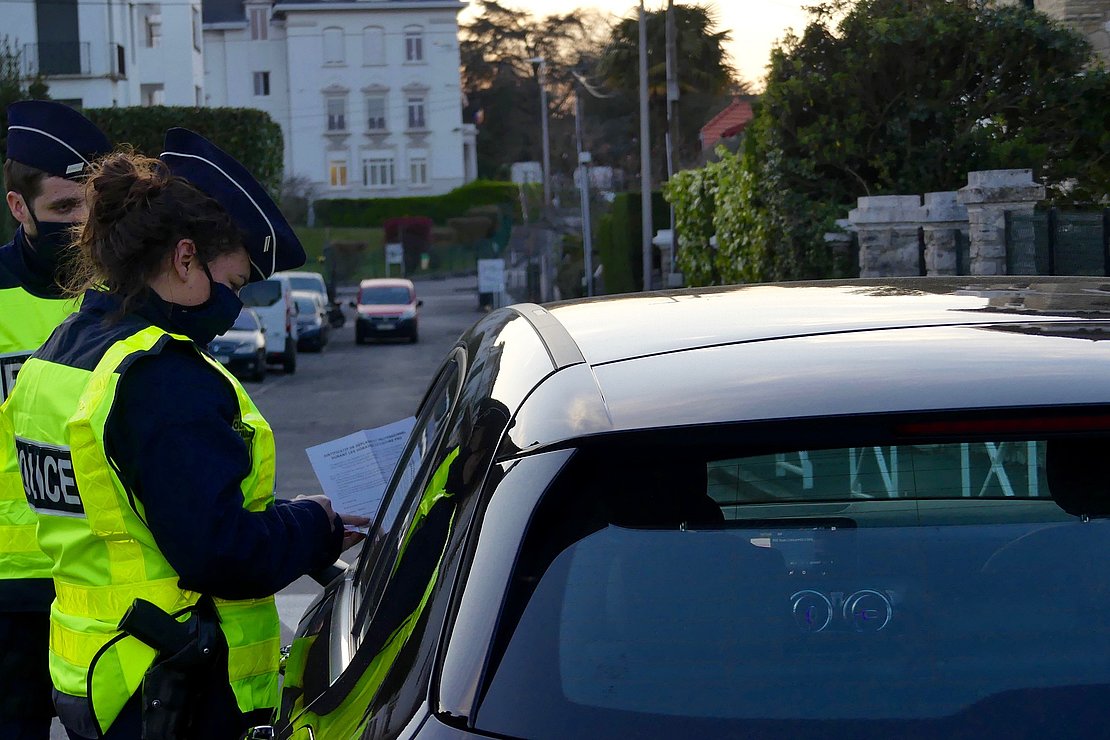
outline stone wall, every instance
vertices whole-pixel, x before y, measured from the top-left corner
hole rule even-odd
[[[981,275],[1007,275],[1007,242],[1006,223],[1007,213],[1031,217],[1036,203],[1044,198],[1046,188],[1032,180],[1032,172],[1028,169],[971,172],[968,176],[968,184],[958,192],[958,200],[968,211],[971,273]],[[1009,257],[1013,263],[1024,265],[1033,263],[1034,244],[1030,238],[1021,241],[1011,240]]]
[[[920,274],[920,249],[919,232],[922,220],[921,200],[919,196],[892,195],[864,197],[858,198],[858,207],[849,212],[848,219],[858,238],[860,277],[915,276]]]
[[[925,193],[924,204],[918,195],[900,195],[861,197],[849,215],[847,229],[856,233],[859,245],[859,268],[861,277],[913,276],[921,274],[923,266],[927,275],[959,275],[959,251],[963,243],[968,245],[968,273],[976,275],[1002,275],[1013,269],[1014,274],[1035,273],[1033,231],[1007,234],[1008,215],[1031,217],[1036,203],[1044,198],[1045,188],[1032,180],[1031,169],[973,172],[968,174],[968,184],[958,192]]]

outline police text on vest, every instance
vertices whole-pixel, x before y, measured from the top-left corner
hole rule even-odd
[[[15,437],[19,466],[26,497],[30,506],[39,513],[84,517],[85,513],[74,474],[71,455],[68,448],[54,446]]]

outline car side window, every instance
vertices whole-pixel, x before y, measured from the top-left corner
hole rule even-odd
[[[387,564],[395,561],[403,544],[403,530],[420,504],[421,492],[432,470],[443,462],[436,459],[437,444],[458,398],[460,386],[460,366],[457,358],[452,358],[442,370],[418,412],[416,423],[392,477],[387,493],[360,558],[358,576],[356,634],[360,629],[359,625],[368,622],[377,608],[391,571]]]

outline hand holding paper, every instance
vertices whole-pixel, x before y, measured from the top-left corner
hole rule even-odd
[[[403,452],[409,435],[415,424],[415,417],[408,417],[397,422],[370,430],[364,430],[323,444],[308,448],[306,452],[324,492],[331,500],[333,507],[343,515],[344,523],[366,528],[376,515],[390,478]]]

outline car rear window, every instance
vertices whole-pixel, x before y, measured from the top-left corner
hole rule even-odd
[[[299,298],[295,301],[297,309],[300,314],[310,316],[316,312],[316,303],[310,299]]]
[[[411,293],[406,287],[377,287],[361,288],[358,303],[370,305],[395,305],[406,304],[411,301]]]
[[[321,278],[313,277],[306,277],[292,276],[287,279],[289,279],[292,290],[301,290],[313,292],[323,292],[325,288]]]
[[[503,613],[475,723],[480,730],[515,737],[595,735],[662,737],[716,734],[791,737],[816,733],[836,737],[946,736],[969,726],[989,726],[991,735],[1019,734],[1046,721],[1057,734],[1078,734],[1110,697],[1110,591],[1101,564],[1110,553],[1110,521],[1082,512],[1102,512],[1107,491],[1101,464],[1110,443],[1106,438],[986,438],[979,436],[957,441],[678,458],[662,450],[617,453],[582,452],[545,497],[526,536]]]

